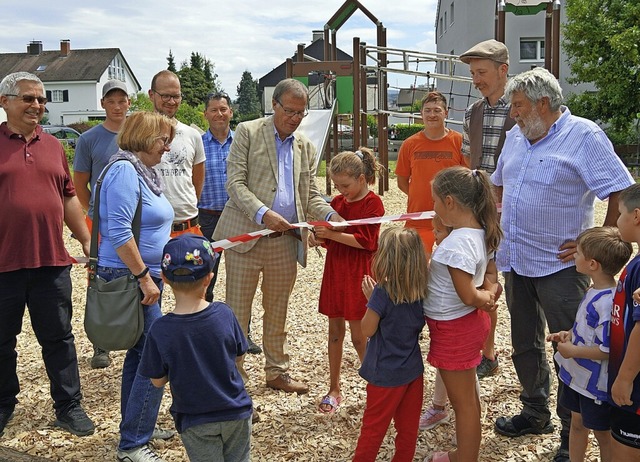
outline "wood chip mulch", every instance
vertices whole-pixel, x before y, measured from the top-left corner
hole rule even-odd
[[[257,462],[289,461],[324,462],[351,460],[358,436],[365,402],[365,381],[358,376],[359,361],[347,334],[342,369],[342,386],[344,401],[335,415],[328,417],[317,411],[319,402],[328,390],[327,319],[316,311],[324,259],[310,251],[308,268],[299,268],[298,280],[291,298],[288,339],[292,377],[309,383],[310,394],[299,396],[268,389],[264,386],[264,355],[248,355],[246,365],[250,378],[247,388],[261,417],[252,432],[252,461]],[[89,363],[93,350],[83,331],[83,315],[86,285],[86,271],[77,264],[72,273],[74,284],[74,308],[73,323],[82,381],[83,406],[96,425],[95,435],[79,438],[52,426],[54,418],[48,380],[44,369],[39,346],[31,328],[27,311],[24,318],[23,330],[18,339],[18,369],[21,387],[15,414],[0,440],[0,460],[31,460],[74,461],[96,461],[115,460],[118,440],[120,380],[124,352],[111,353],[112,365],[106,369],[92,370]],[[499,374],[481,381],[481,400],[483,404],[483,436],[480,461],[551,461],[559,442],[558,432],[550,435],[507,438],[494,433],[493,426],[496,417],[514,415],[520,411],[519,395],[520,387],[510,359],[509,314],[502,298],[496,340],[501,359]],[[435,450],[453,449],[454,421],[420,433],[414,461],[422,461]],[[179,436],[167,441],[152,441],[152,448],[166,461],[187,461]],[[382,198],[388,215],[405,211],[406,198],[390,180],[391,188]],[[260,344],[262,335],[262,309],[258,290],[251,327],[253,340]],[[172,399],[166,386],[158,421],[163,428],[173,428],[173,422],[168,411]],[[389,461],[394,455],[394,431],[391,425],[380,450],[378,461]],[[435,370],[427,364],[425,379],[425,404],[430,402]],[[224,265],[221,265],[215,299],[224,300]],[[173,303],[171,289],[164,292],[163,312],[171,311]],[[80,255],[80,247],[68,237],[67,245],[71,255]],[[597,460],[597,443],[592,439],[587,460]],[[421,345],[424,354],[428,347],[428,332],[425,328]],[[596,222],[601,222],[605,206],[598,204]],[[318,178],[318,184],[324,189],[325,178]]]

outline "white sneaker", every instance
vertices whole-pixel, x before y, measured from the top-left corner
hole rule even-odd
[[[121,462],[166,462],[156,454],[146,445],[128,450],[117,450],[117,460]]]
[[[429,430],[435,427],[440,424],[448,422],[450,418],[450,416],[447,410],[440,410],[430,407],[420,416],[419,427],[420,430]]]
[[[178,433],[174,430],[168,429],[163,429],[156,425],[152,434],[151,439],[154,439],[167,440],[171,438],[177,434]]]

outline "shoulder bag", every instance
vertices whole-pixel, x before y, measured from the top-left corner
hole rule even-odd
[[[96,183],[94,201],[94,217],[93,221],[89,261],[89,270],[84,323],[85,333],[94,346],[109,351],[126,350],[135,346],[142,334],[144,326],[143,306],[141,302],[141,292],[137,279],[131,274],[119,277],[107,282],[97,274],[98,258],[98,247],[100,191],[102,182],[106,173],[115,162],[112,162],[104,169]],[[142,198],[140,194],[132,226],[136,246],[138,244],[140,232]]]

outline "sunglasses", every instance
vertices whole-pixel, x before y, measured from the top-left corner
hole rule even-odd
[[[19,98],[21,98],[24,103],[27,104],[33,104],[37,99],[38,104],[41,105],[46,105],[48,101],[49,100],[45,97],[39,96],[38,97],[31,95],[6,94],[5,96],[9,96]]]

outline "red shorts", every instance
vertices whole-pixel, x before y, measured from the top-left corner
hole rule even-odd
[[[456,371],[470,369],[475,367],[481,362],[481,350],[490,330],[490,318],[486,312],[476,309],[476,310],[460,318],[444,321],[436,321],[427,317],[430,339],[430,345],[427,360],[433,366],[439,369]]]

